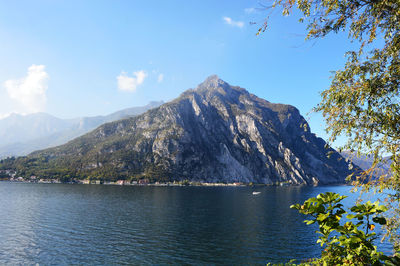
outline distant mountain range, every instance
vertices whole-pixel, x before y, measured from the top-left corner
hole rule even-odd
[[[12,114],[5,118],[0,120],[0,158],[11,156],[19,156],[26,155],[36,150],[52,147],[63,144],[92,130],[104,123],[118,120],[124,118],[141,114],[152,108],[160,106],[163,102],[150,102],[147,106],[134,107],[126,109],[104,116],[86,117],[71,119],[61,119],[45,113],[39,113],[27,115]]]
[[[348,151],[344,151],[340,153],[342,156],[361,168],[361,169],[365,171],[371,168],[373,164],[373,158],[374,157],[365,155],[357,156],[355,154]],[[389,174],[391,170],[390,171],[390,166],[392,162],[389,157],[386,157],[382,159],[382,160],[377,166],[374,173],[376,177],[377,177],[384,174]]]
[[[334,150],[325,148],[325,141],[311,133],[308,124],[295,107],[288,105],[271,103],[252,94],[242,88],[230,85],[216,76],[211,76],[195,89],[187,90],[176,99],[139,115],[104,124],[92,131],[63,145],[32,153],[28,156],[3,161],[1,167],[17,170],[20,175],[28,176],[33,175],[48,178],[59,178],[66,180],[73,178],[85,178],[109,180],[124,179],[148,179],[152,181],[163,181],[186,180],[202,182],[251,182],[269,184],[285,183],[314,185],[344,183],[346,176],[351,173],[343,157]]]

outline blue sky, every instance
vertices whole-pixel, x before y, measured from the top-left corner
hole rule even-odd
[[[188,88],[193,88],[211,74],[216,74],[232,85],[238,85],[267,100],[296,106],[304,116],[320,101],[319,92],[328,87],[332,70],[340,68],[344,62],[344,53],[352,47],[345,34],[333,35],[321,40],[304,42],[305,24],[298,24],[298,16],[283,17],[277,12],[270,17],[268,31],[256,37],[257,30],[267,13],[253,8],[260,8],[260,1],[130,1],[126,0],[92,1],[55,0],[15,1],[0,0],[0,117],[12,112],[25,113],[43,111],[62,118],[106,114],[128,107],[143,105],[154,100],[171,100]],[[324,125],[320,115],[311,115],[308,119],[313,132],[325,138]],[[259,25],[249,25],[256,21]]]

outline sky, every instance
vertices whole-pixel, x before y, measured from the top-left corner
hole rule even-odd
[[[269,13],[261,7],[269,1],[197,0],[186,1],[122,0],[95,1],[83,0],[54,0],[16,1],[0,0],[0,118],[13,113],[27,114],[38,112],[45,112],[61,118],[71,118],[85,116],[105,115],[125,108],[144,105],[151,101],[170,101],[187,89],[195,87],[210,75],[215,74],[232,85],[239,85],[252,93],[271,102],[295,105],[308,121],[313,132],[326,139],[322,115],[309,113],[320,102],[320,92],[329,87],[332,71],[341,68],[345,61],[344,53],[353,47],[344,32],[315,41],[305,41],[306,25],[298,22],[299,14],[283,17],[278,11],[271,14],[267,31],[257,36],[257,31]]]

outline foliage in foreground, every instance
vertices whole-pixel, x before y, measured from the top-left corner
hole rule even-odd
[[[298,210],[300,213],[311,216],[311,219],[305,221],[307,225],[318,223],[318,229],[317,233],[320,235],[318,241],[324,249],[321,254],[321,258],[312,260],[302,264],[307,265],[363,265],[398,265],[400,262],[400,258],[394,257],[389,257],[378,251],[376,246],[372,243],[378,238],[374,230],[377,224],[382,225],[386,225],[386,219],[381,215],[388,209],[377,202],[371,203],[370,201],[354,205],[350,208],[350,212],[346,211],[341,201],[347,197],[335,193],[327,192],[305,201],[302,205],[298,204],[292,205],[291,208]]]
[[[322,92],[322,100],[315,110],[322,113],[327,123],[327,131],[330,135],[330,142],[334,141],[340,136],[346,136],[348,141],[342,148],[358,155],[365,154],[374,158],[374,163],[370,169],[358,177],[358,181],[355,185],[360,185],[364,191],[372,189],[379,193],[387,189],[391,191],[388,195],[388,201],[384,204],[390,209],[385,215],[387,219],[386,234],[394,244],[396,249],[400,251],[400,237],[399,233],[400,225],[400,0],[276,0],[268,9],[272,11],[280,9],[283,15],[288,15],[297,10],[303,15],[298,21],[307,23],[307,39],[320,39],[331,33],[347,32],[349,40],[359,46],[357,50],[347,52],[347,60],[343,68],[334,72],[330,87]],[[390,154],[391,171],[389,175],[376,178],[376,167],[382,158]],[[266,31],[268,23],[268,18],[258,32]]]

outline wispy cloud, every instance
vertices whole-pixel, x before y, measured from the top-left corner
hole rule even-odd
[[[133,72],[133,76],[129,76],[126,72],[121,72],[121,74],[117,77],[118,89],[122,91],[133,92],[135,92],[138,86],[142,84],[147,76],[147,74],[144,70],[140,70],[140,71]]]
[[[234,27],[243,28],[244,26],[244,22],[240,21],[236,21],[229,17],[223,17],[223,19],[225,23]]]
[[[162,82],[164,78],[164,74],[161,73],[159,74],[157,79],[158,83],[161,83]]]
[[[26,113],[33,113],[43,111],[45,110],[47,100],[46,93],[48,87],[48,83],[49,75],[46,73],[44,65],[33,65],[28,68],[27,76],[19,79],[11,79],[4,82],[4,86],[10,99],[18,103],[18,108],[16,108],[15,112]]]
[[[257,9],[253,7],[249,7],[251,8],[245,8],[244,11],[246,14],[251,14],[257,12]]]

